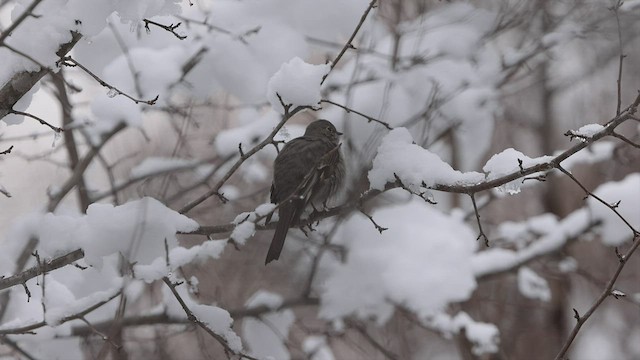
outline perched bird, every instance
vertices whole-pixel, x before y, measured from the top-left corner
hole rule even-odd
[[[274,260],[278,259],[282,250],[288,230],[292,224],[296,224],[305,209],[309,205],[316,209],[321,206],[326,206],[326,201],[339,190],[344,179],[345,167],[340,151],[339,136],[343,134],[338,132],[332,123],[321,118],[309,124],[303,136],[294,139],[288,142],[279,153],[274,162],[274,174],[271,189],[271,202],[278,204],[279,218],[273,239],[267,254],[265,265]]]

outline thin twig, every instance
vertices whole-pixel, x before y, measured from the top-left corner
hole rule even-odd
[[[73,187],[77,185],[83,176],[85,171],[92,161],[94,157],[98,154],[100,150],[108,141],[111,138],[121,130],[125,128],[124,123],[121,123],[104,136],[100,144],[91,148],[85,156],[79,161],[72,174],[62,186],[56,192],[51,198],[47,210],[52,212]]]
[[[165,25],[148,19],[143,19],[145,29],[146,29],[147,33],[151,33],[150,32],[149,24],[151,24],[161,28],[171,33],[176,37],[181,40],[183,40],[187,38],[187,36],[178,34],[175,30],[181,25],[181,21],[176,24]]]
[[[230,348],[226,340],[221,336],[217,334],[204,323],[197,318],[190,309],[177,291],[176,287],[181,283],[176,283],[172,282],[169,278],[163,277],[164,283],[168,286],[172,293],[183,309],[187,316],[187,319],[200,327],[219,343],[220,343],[226,351],[238,355],[242,358],[253,360],[258,360],[258,359],[234,350]]]
[[[52,82],[57,91],[57,97],[61,107],[61,112],[62,122],[64,127],[70,127],[75,122],[72,116],[73,108],[66,91],[63,75],[58,78],[54,78]],[[76,140],[75,132],[72,129],[64,132],[64,145],[67,151],[69,162],[68,168],[72,170],[75,169],[79,161],[78,150],[78,144]],[[84,175],[78,179],[78,184],[77,188],[79,209],[83,214],[88,207],[90,202]],[[62,69],[59,74],[63,74]]]
[[[84,253],[82,249],[78,249],[59,257],[44,261],[40,264],[23,271],[18,274],[6,277],[0,278],[0,291],[16,285],[22,284],[35,277],[42,274],[68,265],[84,257]]]
[[[142,97],[142,91],[140,85],[140,73],[136,68],[130,53],[129,49],[123,39],[118,30],[111,21],[108,21],[108,25],[110,29],[113,34],[115,39],[124,55],[129,69],[131,73],[137,97]]]
[[[589,191],[586,187],[569,172],[558,164],[556,168],[566,175],[574,182],[585,192],[587,197],[591,197],[593,198],[607,207],[612,211],[629,227],[632,232],[632,237],[636,236],[640,232],[633,227],[617,210],[617,205],[612,205],[608,203],[598,196]]]
[[[333,70],[344,54],[349,48],[353,48],[352,42],[366,19],[369,13],[376,5],[376,0],[372,0],[363,14],[359,22],[348,40],[340,52],[336,57],[331,63],[329,73],[325,74],[322,79],[321,84],[322,85],[326,79],[331,70]]]
[[[479,234],[476,239],[477,240],[482,239],[480,238],[484,239],[484,242],[485,246],[489,247],[489,242],[488,238],[483,230],[481,223],[480,216],[476,202],[474,193],[469,193],[472,202],[477,223],[479,230]]]
[[[370,344],[383,355],[386,359],[391,360],[399,360],[398,356],[396,355],[381,344],[370,335],[365,327],[352,321],[351,320],[350,325],[360,333],[366,341]]]
[[[618,0],[616,4],[610,9],[614,13],[617,25],[617,31],[619,43],[619,61],[617,83],[617,96],[616,115],[620,115],[621,111],[622,96],[621,91],[622,83],[622,79],[623,61],[626,56],[623,52],[623,47],[621,27],[618,11],[623,4],[623,0]]]
[[[261,26],[257,26],[246,31],[241,34],[236,34],[228,30],[212,24],[208,23],[207,18],[203,20],[198,20],[185,17],[180,15],[176,15],[177,18],[183,21],[188,25],[192,23],[206,27],[210,31],[215,31],[229,36],[233,39],[239,40],[244,44],[248,44],[245,37],[256,34],[261,30]]]
[[[148,100],[144,100],[135,98],[120,90],[114,86],[109,84],[96,75],[83,65],[78,62],[70,56],[65,56],[59,60],[58,64],[69,67],[78,67],[90,76],[95,80],[101,85],[109,90],[108,95],[109,97],[113,97],[119,95],[125,96],[137,104],[142,103],[149,105],[153,105],[158,101],[159,95],[152,99]]]
[[[348,107],[332,101],[330,100],[324,99],[319,102],[323,103],[327,103],[341,108],[347,112],[348,113],[353,113],[358,115],[368,120],[369,123],[374,122],[378,123],[382,125],[389,130],[390,130],[394,129],[387,123],[362,113],[358,111],[352,109]]]
[[[273,139],[274,137],[289,119],[298,113],[309,108],[308,106],[299,106],[292,110],[289,110],[291,105],[284,105],[285,113],[282,119],[265,139],[248,151],[244,153],[245,157],[240,157],[232,166],[212,188],[204,194],[182,207],[179,211],[181,214],[185,214],[197,206],[210,197],[215,195],[223,199],[224,197],[220,194],[219,190],[246,160],[266,146],[273,143]]]
[[[361,206],[359,209],[359,210],[363,215],[367,217],[374,226],[379,233],[381,234],[385,231],[389,229],[384,227],[383,227],[376,223],[371,215],[367,214]]]
[[[12,144],[9,148],[1,152],[0,151],[0,155],[3,155],[10,154],[14,146]]]
[[[117,291],[106,299],[98,302],[92,305],[77,313],[67,316],[66,316],[59,320],[59,324],[65,323],[69,321],[79,319],[92,312],[109,302],[118,296],[123,292]],[[17,334],[24,334],[33,333],[34,330],[41,328],[48,325],[48,324],[45,320],[27,325],[22,326],[13,328],[6,328],[0,329],[0,335]]]
[[[50,128],[57,133],[64,131],[64,129],[52,125],[43,119],[37,116],[25,112],[14,110],[13,109],[8,112],[11,114],[24,116],[37,120],[41,124],[46,126]]]
[[[560,350],[554,359],[559,360],[564,359],[566,354],[581,328],[591,316],[604,301],[608,297],[612,295],[612,291],[619,276],[631,255],[636,251],[640,244],[640,234],[636,234],[632,245],[625,254],[618,256],[619,263],[615,271],[607,283],[607,284],[601,293],[595,301],[581,317],[574,309],[576,313],[577,321],[568,337],[563,344]]]
[[[27,352],[14,341],[8,337],[3,335],[1,336],[0,337],[0,343],[2,343],[11,348],[20,354],[28,360],[37,360],[36,358]]]
[[[640,148],[640,144],[635,143],[629,139],[622,135],[614,131],[611,135],[612,136],[617,138],[634,147],[639,148]]]

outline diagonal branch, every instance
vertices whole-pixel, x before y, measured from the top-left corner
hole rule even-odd
[[[289,112],[290,105],[282,105],[285,109],[285,113],[282,119],[265,139],[248,151],[243,153],[233,165],[211,189],[195,200],[182,207],[179,211],[181,214],[185,214],[203,202],[210,197],[215,195],[219,197],[223,198],[219,191],[220,189],[226,182],[239,168],[246,160],[268,145],[274,142],[274,137],[289,119],[298,113],[309,108],[306,106],[299,106]]]
[[[78,249],[62,256],[41,262],[40,264],[32,267],[18,274],[0,279],[0,291],[16,285],[23,284],[29,280],[44,273],[52,271],[70,264],[84,257],[84,252],[82,249]]]
[[[631,255],[637,250],[640,245],[640,234],[636,233],[632,244],[625,254],[618,255],[619,264],[599,296],[584,314],[580,316],[578,312],[574,308],[575,316],[577,321],[568,337],[564,342],[562,347],[554,359],[559,360],[565,359],[566,354],[581,328],[602,303],[611,295],[613,295],[614,286],[619,276]]]
[[[169,287],[172,293],[179,303],[185,312],[189,321],[194,323],[200,327],[218,342],[222,345],[226,352],[236,354],[242,358],[253,360],[258,360],[258,359],[237,351],[233,350],[228,344],[223,337],[217,334],[212,330],[204,323],[196,317],[177,291],[176,288],[180,283],[174,283],[168,278],[164,276],[163,280],[165,284]]]
[[[353,48],[352,42],[362,26],[367,17],[369,13],[376,5],[376,0],[371,0],[367,8],[364,12],[359,22],[348,40],[340,52],[335,59],[331,63],[330,71],[333,70],[344,54],[349,48]],[[326,73],[321,81],[321,85],[323,84],[329,74],[330,73]]]
[[[64,131],[64,129],[56,126],[52,125],[43,119],[39,117],[32,114],[20,111],[15,110],[11,109],[9,113],[11,114],[24,116],[27,117],[37,120],[39,123],[48,127],[57,133]]]
[[[108,89],[108,96],[113,97],[118,95],[122,95],[131,100],[136,104],[143,103],[149,105],[153,105],[158,101],[159,95],[152,99],[146,100],[135,98],[131,96],[112,85],[103,80],[83,65],[78,62],[70,56],[66,56],[60,59],[59,64],[64,66],[71,67],[77,67],[79,68],[99,83],[99,84]]]
[[[0,45],[2,45],[7,37],[10,36],[13,31],[32,14],[33,10],[43,1],[41,0],[34,0],[16,20],[4,31],[0,35]]]
[[[16,103],[46,74],[50,72],[50,68],[42,68],[35,72],[23,71],[16,74],[0,88],[0,119],[4,118],[13,108]],[[64,57],[75,45],[81,38],[81,34],[75,31],[70,31],[71,35],[71,41],[61,45],[56,53],[57,56]]]

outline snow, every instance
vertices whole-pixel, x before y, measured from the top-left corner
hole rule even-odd
[[[561,162],[561,165],[568,170],[580,164],[591,164],[596,162],[605,161],[612,157],[616,147],[614,142],[608,141],[598,141],[598,142],[591,144],[587,148],[582,150],[566,159]]]
[[[272,357],[279,360],[289,360],[291,356],[286,345],[287,340],[290,329],[295,320],[295,315],[291,309],[286,309],[281,311],[267,313],[263,314],[258,318],[249,317],[243,320],[242,329],[242,337],[250,350],[251,355],[259,358]],[[283,300],[280,295],[263,290],[259,290],[250,297],[246,304],[246,308],[250,309],[261,306],[266,306],[269,308],[276,308],[281,305]]]
[[[255,234],[255,223],[251,221],[245,221],[235,226],[235,227],[230,236],[230,239],[237,243],[241,245],[245,244],[247,240]]]
[[[467,313],[462,311],[453,316],[443,313],[439,313],[424,320],[425,325],[441,333],[445,336],[449,337],[453,335],[458,334],[463,330],[465,336],[472,344],[472,350],[474,354],[480,356],[484,354],[497,352],[499,343],[499,329],[493,324],[474,321]]]
[[[531,217],[525,221],[518,222],[510,221],[503,222],[498,225],[496,233],[496,238],[501,240],[509,244],[513,244],[518,248],[522,248],[534,238],[540,235],[548,234],[552,230],[557,228],[558,220],[556,215],[549,213]]]
[[[102,77],[106,82],[131,96],[145,100],[150,100],[161,94],[156,106],[164,106],[169,99],[166,95],[172,85],[178,82],[183,74],[182,67],[185,61],[185,49],[177,44],[158,49],[139,47],[130,50],[127,55],[123,54],[112,60],[102,71]],[[130,64],[133,64],[133,68],[139,73],[135,81],[131,74]],[[151,59],[161,59],[161,61],[155,61]],[[140,94],[136,93],[139,88]],[[170,18],[168,22],[174,21]]]
[[[233,223],[236,225],[230,236],[230,239],[239,244],[244,245],[248,239],[252,237],[255,233],[255,223],[257,218],[264,216],[273,211],[276,205],[271,203],[263,203],[265,204],[258,205],[254,211],[241,213],[234,218]]]
[[[75,298],[65,285],[56,282],[52,279],[46,279],[47,292],[45,298],[45,302],[47,310],[45,314],[45,320],[49,326],[57,326],[66,317],[80,313],[95,305],[106,301],[117,294],[120,290],[120,286],[102,291],[97,291],[88,296],[78,299]]]
[[[261,116],[257,111],[247,111],[242,114],[238,114],[241,118],[242,124],[222,131],[216,136],[214,143],[214,147],[217,153],[221,156],[228,156],[234,154],[239,154],[239,144],[245,153],[271,133],[280,120],[277,113],[270,111]]]
[[[143,178],[154,174],[187,168],[192,167],[195,163],[195,161],[191,159],[171,158],[165,157],[157,157],[151,156],[146,158],[140,163],[130,170],[130,178]]]
[[[36,7],[34,12],[38,17],[29,17],[5,40],[7,44],[16,48],[34,58],[38,63],[55,70],[55,63],[59,58],[56,52],[61,44],[71,41],[71,31],[78,31],[89,38],[98,34],[107,26],[106,20],[108,16],[114,12],[118,13],[120,21],[138,25],[145,18],[149,18],[159,15],[172,15],[180,12],[179,0],[146,0],[133,2],[126,0],[121,0],[110,2],[99,0],[48,0],[41,3]],[[0,85],[4,85],[12,76],[22,71],[39,71],[39,65],[4,48],[0,48],[0,61],[3,65],[0,71]],[[12,21],[21,15],[31,2],[23,1],[16,4],[11,13]],[[25,96],[20,101],[21,105],[16,105],[14,109],[24,111],[31,101],[30,96]],[[23,122],[17,117],[10,116],[5,118],[10,125]],[[120,104],[113,107],[119,108]]]
[[[314,336],[309,336],[303,341],[302,346],[303,350],[310,360],[335,360],[335,357],[325,337],[316,335]]]
[[[541,40],[542,45],[546,47],[550,47],[562,44],[585,35],[580,27],[575,22],[567,21],[560,24],[560,26],[556,27],[550,32],[544,35]]]
[[[634,173],[626,176],[622,181],[604,183],[594,190],[593,193],[612,206],[619,201],[620,201],[616,209],[624,219],[626,219],[636,230],[640,229],[640,193],[640,173]],[[610,209],[592,197],[588,198],[588,207],[594,219],[602,221],[602,225],[599,230],[603,243],[610,246],[618,246],[627,241],[632,239],[632,233],[628,226]]]
[[[396,181],[395,174],[399,177],[405,186],[414,191],[418,191],[422,187],[430,187],[436,184],[448,185],[473,184],[480,182],[484,179],[484,175],[476,172],[463,173],[454,169],[437,155],[413,143],[413,139],[407,128],[396,128],[388,133],[383,139],[368,175],[371,189],[383,190],[386,184]]]
[[[610,360],[631,359],[635,358],[624,351],[624,342],[619,341],[622,339],[629,339],[629,342],[634,343],[628,328],[624,327],[624,315],[617,310],[603,309],[595,315],[600,315],[594,320],[598,320],[598,326],[587,327],[580,332],[580,336],[576,338],[575,344],[572,348],[573,350],[570,354],[570,358],[584,360]]]
[[[576,271],[578,268],[578,262],[575,258],[571,257],[567,257],[558,262],[558,270],[563,273],[568,273]]]
[[[578,135],[587,138],[591,138],[591,137],[604,129],[604,126],[603,126],[599,124],[588,124],[581,127],[576,131],[572,131],[573,135]]]
[[[200,321],[211,330],[222,337],[233,351],[242,351],[242,343],[240,337],[232,330],[233,320],[229,313],[225,310],[216,306],[196,303],[191,297],[183,283],[183,285],[176,286],[176,290],[186,305],[196,317]],[[187,316],[184,310],[168,286],[162,286],[163,301],[166,307],[166,312],[168,316],[176,318],[186,319]]]
[[[551,298],[551,291],[546,280],[528,267],[524,266],[519,268],[517,276],[518,282],[518,288],[521,294],[530,299],[537,299],[545,302],[549,302]]]
[[[550,161],[554,158],[551,156],[544,156],[536,158],[531,158],[512,148],[508,148],[497,154],[494,154],[486,163],[483,167],[483,171],[487,174],[487,180],[492,180],[520,171],[519,160],[522,161],[521,168],[526,168]],[[498,189],[511,195],[519,193],[521,189],[522,179],[517,179],[500,186]],[[539,173],[535,173],[530,175],[532,177],[539,175]]]
[[[133,267],[135,277],[150,283],[155,280],[168,276],[182,266],[192,263],[200,263],[208,259],[218,259],[227,244],[227,240],[208,240],[199,245],[192,246],[191,248],[186,248],[178,246],[169,250],[169,267],[166,263],[166,256],[164,255],[154,259],[149,265],[139,264],[135,264]]]
[[[318,65],[308,64],[298,57],[295,57],[280,67],[280,68],[270,79],[267,86],[267,98],[273,109],[279,113],[284,115],[284,108],[281,103],[278,94],[282,99],[283,105],[292,105],[292,109],[301,106],[318,107],[321,99],[320,88],[322,79],[330,70],[330,65],[326,64],[322,65]]]
[[[623,2],[620,8],[621,11],[633,11],[639,8],[640,8],[640,0],[628,0]],[[637,352],[640,353],[640,350]]]
[[[135,23],[139,23],[142,19],[162,15],[168,15],[179,14],[181,9],[179,5],[182,0],[140,0],[133,2],[126,0],[116,0],[115,3],[117,12],[123,22]]]
[[[546,254],[561,249],[567,242],[571,238],[576,236],[582,232],[592,224],[592,220],[587,210],[583,208],[575,211],[563,219],[558,221],[557,225],[551,227],[536,241],[516,251],[499,248],[493,248],[475,254],[472,259],[472,266],[477,277],[481,277],[511,269],[523,264],[541,255]]]
[[[140,105],[136,104],[129,99],[123,96],[109,97],[106,90],[104,94],[97,94],[91,102],[91,110],[95,120],[90,128],[92,133],[95,137],[109,132],[122,123],[128,126],[134,127],[138,127],[142,125],[142,110]],[[98,142],[94,138],[94,143]]]
[[[275,209],[276,205],[277,204],[269,203],[264,203],[255,208],[255,212],[257,216],[264,216],[270,213]]]
[[[476,286],[471,265],[471,259],[477,246],[474,232],[458,219],[447,216],[414,197],[410,202],[377,209],[370,215],[388,229],[380,234],[364,215],[354,214],[338,229],[336,236],[349,251],[345,262],[332,265],[326,281],[321,286],[321,304],[320,317],[334,319],[354,314],[360,318],[375,318],[380,325],[384,323],[392,316],[395,304],[404,306],[421,316],[438,312],[449,303],[466,300]]]
[[[310,64],[332,58],[340,48],[316,44],[310,37],[342,45],[353,30],[369,0],[316,0],[204,1],[192,6],[177,0],[46,0],[6,41],[53,69],[58,46],[70,39],[69,30],[79,30],[84,35],[72,55],[106,81],[133,96],[146,100],[160,94],[158,106],[137,105],[123,96],[113,96],[78,69],[64,69],[73,83],[85,88],[80,95],[71,94],[75,119],[94,140],[120,123],[135,127],[159,125],[155,121],[180,121],[188,119],[151,118],[162,105],[175,105],[196,110],[193,116],[201,116],[201,103],[213,102],[236,107],[227,119],[215,110],[202,129],[219,131],[209,151],[222,157],[239,155],[239,143],[245,152],[267,136],[279,122],[283,110],[276,92],[292,105],[317,107],[323,88],[330,99],[392,124],[393,132],[331,105],[316,113],[345,129],[345,141],[364,157],[356,160],[358,166],[374,165],[368,174],[372,189],[382,189],[398,176],[407,187],[419,193],[434,185],[469,185],[519,172],[518,158],[524,167],[546,161],[550,157],[530,158],[511,148],[489,160],[482,172],[465,172],[479,169],[491,143],[504,92],[513,93],[510,84],[497,85],[504,77],[504,68],[537,52],[539,47],[560,44],[580,35],[581,28],[567,20],[540,38],[514,40],[510,34],[494,36],[500,9],[468,2],[440,2],[423,15],[401,23],[402,45],[394,50],[394,35],[373,11],[353,44],[363,51],[348,51],[323,87],[319,83],[331,66]],[[563,248],[571,238],[599,219],[602,242],[618,246],[630,238],[630,231],[612,211],[594,200],[562,220],[549,213],[499,225],[497,234],[507,248],[494,247],[478,252],[474,232],[445,203],[433,208],[397,189],[370,210],[376,221],[389,229],[380,235],[366,217],[357,213],[338,225],[335,244],[347,250],[343,263],[328,250],[320,262],[333,261],[330,267],[322,267],[314,284],[322,301],[321,312],[339,332],[345,329],[340,317],[354,315],[384,323],[399,304],[425,318],[469,297],[478,279],[504,270],[517,271],[521,293],[547,302],[550,295],[544,279],[523,265],[543,254]],[[197,223],[146,197],[120,206],[93,203],[85,216],[61,207],[56,213],[24,215],[11,205],[10,217],[19,218],[7,232],[0,254],[0,275],[12,274],[19,250],[30,237],[40,237],[39,253],[44,259],[83,247],[87,258],[78,262],[85,270],[69,266],[47,273],[47,328],[19,338],[36,358],[81,358],[81,343],[41,340],[70,334],[70,324],[58,324],[62,318],[102,300],[123,286],[130,302],[144,292],[148,282],[175,275],[178,266],[219,258],[228,240],[211,240],[189,248],[178,246],[176,232],[195,230]],[[287,349],[278,353],[294,320],[282,312],[265,315],[279,325],[276,332],[258,319],[247,319],[240,329],[249,332],[247,344],[258,356],[290,357]],[[610,203],[622,200],[617,209],[639,229],[640,174],[633,174],[621,181],[606,183],[594,191]],[[497,350],[497,328],[490,324],[477,323],[464,313],[446,316],[449,335],[464,332],[478,354]],[[227,184],[220,190],[230,199],[242,197],[248,185],[268,182],[275,149],[270,144],[237,171],[243,185]],[[13,287],[5,324],[22,325],[42,320],[38,278],[26,282],[34,295],[28,304],[23,288]],[[195,314],[239,350],[242,346],[227,312],[211,304],[196,304],[185,284],[178,287]],[[573,357],[625,356],[611,332],[595,331]],[[297,355],[316,360],[335,359],[324,332],[314,330],[295,340]],[[619,140],[597,142],[562,162],[566,169],[612,158]],[[257,218],[273,211],[274,204],[263,204],[237,217],[231,239],[241,245],[254,235]],[[191,159],[146,158],[127,175],[133,178],[196,165]],[[175,23],[182,6],[186,16],[228,30],[228,34],[196,24],[183,23],[177,31],[188,36],[183,42],[156,26],[147,34],[141,20],[148,17],[165,24]],[[39,65],[0,47],[0,85],[20,71],[37,70]],[[258,291],[246,305],[276,307],[283,301],[279,295]],[[163,285],[166,298],[154,309],[185,318],[183,310]],[[90,321],[113,319],[114,301],[88,315]],[[0,15],[16,18],[32,0],[15,0]],[[292,123],[277,134],[276,140],[293,138],[305,129]],[[36,84],[13,108],[25,111],[40,86]],[[587,139],[604,128],[592,123],[573,132]],[[229,163],[212,175],[213,166],[198,167],[203,179],[221,177]],[[120,276],[121,261],[132,261],[134,279]],[[129,56],[123,54],[106,22],[119,31]],[[575,271],[576,260],[568,257],[558,264],[560,271]],[[528,59],[522,72],[536,67],[537,58],[558,59],[553,53]],[[6,201],[26,203],[15,186],[2,179],[15,197]],[[185,75],[183,66],[202,51],[199,64]],[[501,189],[516,194],[522,186],[520,178]],[[579,68],[575,62],[555,63],[550,68],[552,72],[564,66]],[[457,149],[456,169],[451,168],[451,142]],[[94,188],[96,171],[87,172],[88,187]],[[4,123],[20,123],[22,117],[6,116]],[[390,67],[389,55],[397,49],[397,63]],[[57,120],[57,108],[47,107],[48,115]],[[627,1],[621,11],[632,9],[638,1]],[[507,48],[516,41],[520,50]],[[164,240],[168,241],[169,253],[165,255]],[[452,129],[453,138],[441,136]],[[130,72],[137,71],[137,84]]]
[[[52,257],[61,253],[81,248],[84,250],[86,263],[93,266],[101,266],[103,257],[119,252],[130,261],[145,264],[164,254],[164,238],[172,249],[177,243],[176,235],[178,231],[188,232],[196,229],[200,226],[194,221],[166,207],[155,199],[147,197],[118,206],[95,203],[88,207],[86,215],[58,215],[50,213],[44,214],[34,225],[32,233],[40,239],[39,251],[43,257]]]

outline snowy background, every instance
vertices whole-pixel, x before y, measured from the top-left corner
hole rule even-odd
[[[640,358],[640,261],[635,251],[640,243],[640,117],[636,112],[640,79],[640,2],[464,1],[398,0],[190,0],[0,0],[0,352],[1,359],[219,359],[512,359],[568,357],[583,360]],[[343,134],[341,149],[348,165],[347,185],[307,234],[292,228],[280,260],[265,267],[264,258],[273,231],[265,219],[275,206],[268,204],[272,162],[283,143],[302,134],[307,123],[318,118],[330,119]]]

